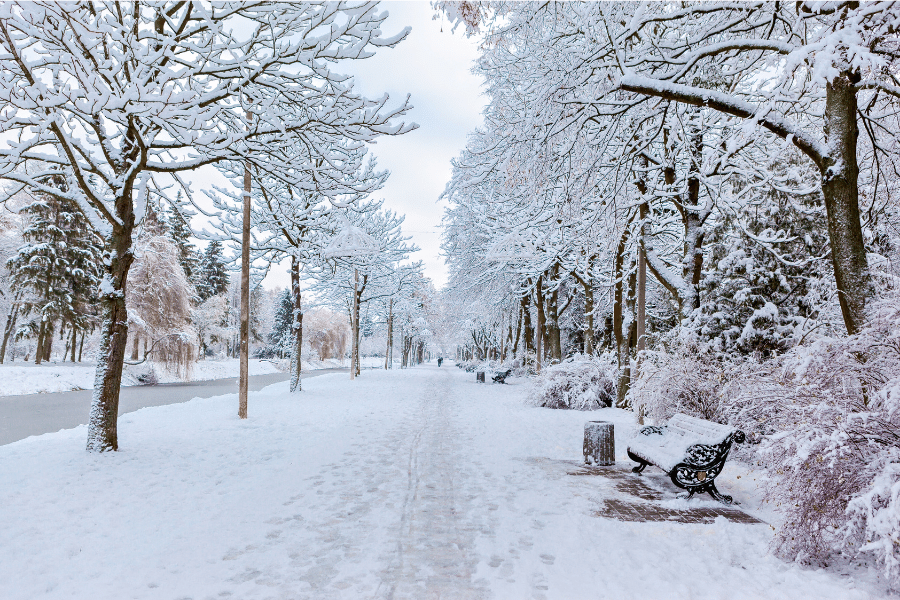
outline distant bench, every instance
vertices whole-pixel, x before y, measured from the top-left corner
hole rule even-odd
[[[506,378],[510,376],[513,371],[509,369],[503,372],[497,372],[492,378],[493,382],[503,384],[505,383]]]
[[[632,471],[639,474],[650,464],[658,466],[669,475],[674,485],[689,492],[688,499],[696,493],[708,492],[715,499],[726,504],[733,503],[732,497],[720,493],[713,482],[722,470],[733,442],[743,443],[745,436],[743,432],[732,427],[678,413],[664,427],[651,426],[643,427],[631,442],[627,450],[629,458],[639,463]]]

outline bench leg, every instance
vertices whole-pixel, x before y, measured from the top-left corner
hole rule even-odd
[[[733,501],[733,498],[729,495],[725,495],[720,492],[715,486],[714,482],[710,482],[707,488],[708,493],[716,500],[724,504],[728,505],[735,504],[740,504]]]
[[[632,460],[640,464],[636,465],[638,466],[633,467],[632,471],[637,474],[641,474],[644,469],[650,464],[628,451],[627,453],[629,457]]]

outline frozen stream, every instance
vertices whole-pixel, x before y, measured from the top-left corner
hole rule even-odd
[[[738,511],[721,513],[714,502],[676,500],[671,484],[659,472],[641,478],[631,475],[623,447],[634,427],[632,413],[610,409],[588,414],[532,408],[525,403],[526,383],[516,379],[508,386],[476,384],[474,374],[425,364],[410,370],[368,371],[354,382],[341,373],[307,379],[300,395],[287,394],[287,383],[278,383],[250,396],[250,419],[238,421],[234,394],[141,410],[120,417],[120,452],[103,456],[84,453],[84,426],[0,446],[0,598],[295,599],[402,599],[775,598],[867,598],[879,594],[878,587],[835,569],[807,569],[780,561],[766,553],[772,527]],[[600,418],[615,421],[619,465],[603,472],[580,468],[583,421]],[[744,508],[755,516],[753,483],[745,468],[736,465],[720,477],[722,491],[745,500]]]

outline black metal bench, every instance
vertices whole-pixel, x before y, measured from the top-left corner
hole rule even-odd
[[[746,434],[737,429],[679,413],[672,417],[664,427],[651,426],[643,427],[627,447],[628,457],[639,463],[632,471],[639,474],[650,464],[658,466],[669,475],[674,485],[688,491],[688,499],[696,493],[708,492],[715,499],[726,504],[732,504],[732,496],[722,495],[713,483],[722,470],[733,442],[743,443]]]
[[[498,383],[505,384],[506,378],[510,376],[513,370],[509,369],[507,371],[501,372],[496,373],[492,378],[493,382]]]

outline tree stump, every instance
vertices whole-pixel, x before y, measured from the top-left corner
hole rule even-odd
[[[607,466],[615,464],[614,423],[602,421],[590,421],[585,424],[583,451],[585,463],[597,466]]]
[[[477,372],[476,375],[476,381],[481,383],[485,383],[485,372]]]

